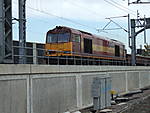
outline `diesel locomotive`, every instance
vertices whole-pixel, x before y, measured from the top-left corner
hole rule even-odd
[[[53,29],[48,31],[46,37],[46,42],[45,46],[46,52],[46,56],[54,56],[52,57],[59,56],[74,56],[88,58],[104,59],[107,60],[125,61],[126,54],[125,51],[125,47],[123,43],[119,41],[111,39],[110,39],[106,37],[97,36],[87,32],[71,28],[63,26],[55,26],[57,27]]]

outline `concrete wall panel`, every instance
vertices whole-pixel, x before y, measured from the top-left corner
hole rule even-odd
[[[0,113],[27,113],[27,92],[26,88],[27,90],[26,80],[0,80]]]
[[[139,72],[127,72],[128,77],[127,75],[128,90],[130,91],[135,90],[139,88]]]
[[[76,80],[75,76],[65,77],[58,77],[44,78],[43,76],[41,79],[39,75],[39,78],[33,78],[33,83],[32,81],[33,88],[32,86],[33,91],[33,95],[32,93],[33,99],[33,113],[61,113],[63,112],[77,107],[76,96]]]
[[[122,93],[126,91],[126,76],[125,72],[117,72],[115,73],[114,71],[113,73],[109,73],[109,76],[112,77],[112,90],[118,91],[116,92],[118,93]]]
[[[142,88],[146,86],[149,86],[150,84],[150,72],[140,72],[140,88]]]

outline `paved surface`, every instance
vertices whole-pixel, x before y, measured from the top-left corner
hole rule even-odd
[[[130,99],[130,100],[126,102],[122,102],[115,105],[113,105],[107,109],[112,110],[112,112],[95,112],[98,113],[150,113],[150,88],[147,90],[143,90],[143,93],[134,94],[134,95],[126,97]],[[84,110],[83,109],[82,113],[94,113],[89,110],[93,109],[91,107],[90,109]]]
[[[131,106],[129,109],[122,113],[150,113],[150,95],[148,98],[144,100],[139,102],[139,103],[136,104]]]
[[[130,101],[122,103],[120,103],[112,107],[113,111],[113,113],[150,113],[150,89],[146,90],[143,90],[143,93],[134,94],[134,95],[127,97],[132,100],[130,100]]]

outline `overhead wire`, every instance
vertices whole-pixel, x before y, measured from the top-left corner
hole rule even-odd
[[[97,31],[97,28],[94,28],[90,26],[82,24],[72,20],[62,17],[55,15],[51,13],[46,12],[42,10],[36,9],[29,6],[27,6],[28,8],[39,12],[44,14],[56,17],[63,20],[68,21],[75,24],[83,26],[89,28],[93,29]],[[101,32],[115,36],[117,36],[117,35],[109,32],[103,31]]]
[[[118,28],[114,28],[108,29],[102,28],[104,29],[97,29],[98,32],[102,31],[101,32],[103,31],[103,33],[105,29],[106,30],[115,30],[113,29],[117,30],[122,29],[126,32],[127,32],[127,30],[123,28],[123,27],[116,23],[117,22],[111,21],[118,26],[120,27]],[[74,2],[73,2],[69,0],[66,1],[69,1],[72,5],[76,5],[75,6],[80,8],[84,8],[89,11],[93,13],[91,14],[95,13],[93,14],[97,14],[98,13],[94,12],[91,10],[84,7],[82,7]],[[129,9],[118,3],[112,0],[111,1],[113,2],[117,5],[122,6],[124,10],[125,8],[126,12],[127,10],[131,12],[135,12],[134,11]],[[105,33],[109,33],[107,32],[105,32]],[[128,16],[123,16],[126,17]]]
[[[69,2],[73,5],[75,6],[83,9],[83,8],[91,12],[91,14],[95,15],[96,14],[97,15],[97,14],[99,15],[97,12],[95,12],[93,10],[88,9],[88,8],[84,7],[81,6],[81,5],[76,4],[75,2],[69,0],[65,0]],[[111,34],[111,35],[115,35],[106,31],[105,30],[114,30],[115,29],[115,30],[118,30],[123,28],[113,28],[113,29],[106,29],[104,30],[104,29],[97,29],[98,33],[100,33],[100,32],[104,32],[104,33]],[[116,24],[118,26],[119,24]],[[123,30],[124,30],[124,29]]]
[[[45,33],[38,31],[33,30],[28,27],[27,26],[28,29],[26,30],[32,34],[37,35],[45,35]],[[17,23],[12,24],[15,25],[17,25],[17,26],[13,26],[13,29],[17,30],[18,28],[18,26]],[[49,23],[41,19],[35,18],[43,22],[47,23]],[[17,20],[17,21],[19,20],[15,17],[13,17],[13,20]],[[27,12],[31,14],[36,15],[36,14],[29,12]],[[17,2],[12,2],[16,5],[17,5]],[[27,21],[31,19],[29,18],[26,19]],[[16,10],[15,13],[18,13]]]
[[[44,14],[51,16],[53,16],[62,20],[63,20],[76,24],[89,28],[95,29],[97,29],[91,26],[80,23],[67,18],[56,15],[48,12],[37,9],[27,6],[29,8],[33,10],[41,13]]]
[[[84,7],[78,4],[73,1],[69,0],[64,0],[70,3],[72,5],[76,7],[77,7],[87,10],[85,11],[90,11],[86,13],[89,13],[93,15],[93,16],[98,15],[96,16],[101,15],[99,13],[92,10],[86,7]]]
[[[55,17],[59,19],[67,21],[77,25],[79,25],[89,28],[96,30],[97,29],[91,26],[80,23],[70,19],[56,15],[42,10],[38,8],[34,8],[29,6],[25,6],[28,8],[34,11],[44,14]],[[14,3],[16,3],[15,1]]]
[[[91,29],[97,30],[97,28],[94,28],[94,27],[80,23],[67,18],[64,18],[65,17],[58,16],[54,14],[42,10],[37,8],[33,8],[29,6],[25,6],[30,9],[29,9],[43,14],[45,14],[50,16],[52,16],[57,18],[68,22],[70,22],[77,25],[83,26],[87,28],[91,28]],[[16,4],[18,4],[16,2],[12,2]],[[44,21],[45,23],[48,23],[48,22]],[[41,19],[40,19],[41,20]],[[43,21],[43,20],[42,21]]]
[[[40,13],[44,14],[55,17],[59,19],[67,21],[77,25],[79,25],[89,28],[96,30],[97,30],[97,28],[87,25],[80,23],[70,19],[56,15],[49,12],[47,12],[40,9],[42,8],[38,9],[40,8],[34,8],[29,6],[25,6],[28,8],[34,11],[36,11]],[[109,33],[104,31],[104,33],[110,34],[113,35],[115,34]],[[46,23],[47,23],[47,22],[46,21]]]
[[[76,21],[60,16],[53,14],[49,12],[46,12],[46,11],[42,10],[42,8],[39,6],[39,8],[34,8],[29,6],[26,7],[30,9],[46,15],[45,14],[50,16],[52,16],[62,20],[67,21],[77,25],[83,26],[87,28],[90,28],[95,30],[96,28],[93,27],[92,26],[86,25]],[[40,1],[40,0],[39,0]],[[40,4],[41,4],[41,3]],[[40,9],[39,9],[40,8]]]
[[[45,23],[49,23],[50,22],[37,18],[34,19],[40,20],[40,21]],[[35,33],[42,34],[44,33],[37,31],[33,31],[33,29],[31,33],[34,32]],[[17,20],[18,22],[18,19],[17,18],[13,16],[12,18],[13,20]],[[36,15],[37,16],[35,13],[29,12],[27,12],[33,15]],[[26,18],[27,21],[31,19],[30,18]],[[18,5],[14,2],[12,2],[16,4],[14,5]],[[16,10],[15,13],[18,13]],[[15,24],[17,23],[12,23]],[[16,27],[15,29],[17,29]],[[28,28],[29,28],[29,27],[28,26]],[[30,31],[31,31],[31,30],[30,29]]]
[[[104,1],[113,6],[127,13],[129,13],[129,11],[128,11],[125,9],[109,1],[105,0]],[[136,14],[130,12],[130,15],[131,14],[135,16]]]
[[[115,4],[117,4],[117,5],[122,7],[123,8],[130,11],[131,12],[137,13],[136,12],[136,11],[130,9],[124,6],[113,0],[109,0]]]
[[[110,0],[109,3],[110,4],[126,12],[129,13],[129,10],[131,14],[132,12],[132,15],[136,15],[133,13],[136,13],[136,11],[134,11],[118,3],[113,0]],[[83,10],[83,8],[89,11],[88,14],[90,11],[91,14],[96,15],[101,15],[99,13],[92,10],[86,7],[84,7],[78,4],[73,1],[69,0],[64,0],[66,1],[70,3],[70,4],[75,6],[76,7],[82,8]],[[106,1],[109,2],[106,0],[107,1],[104,0],[106,3]],[[111,2],[110,3],[110,1],[111,1]],[[111,3],[112,2],[114,3]],[[122,8],[120,8],[120,7],[121,7]]]
[[[123,7],[123,8],[135,13],[134,16],[138,15],[137,14],[137,12],[126,7],[120,4],[113,0],[109,0],[115,4],[119,5],[119,6]],[[138,16],[141,17],[141,15]]]

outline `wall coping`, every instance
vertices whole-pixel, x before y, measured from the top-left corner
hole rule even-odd
[[[87,73],[104,72],[108,72],[125,71],[150,71],[150,67],[146,66],[86,66],[70,65],[42,65],[26,64],[0,64],[0,75],[11,74],[9,75],[16,74],[44,74],[61,73]]]

